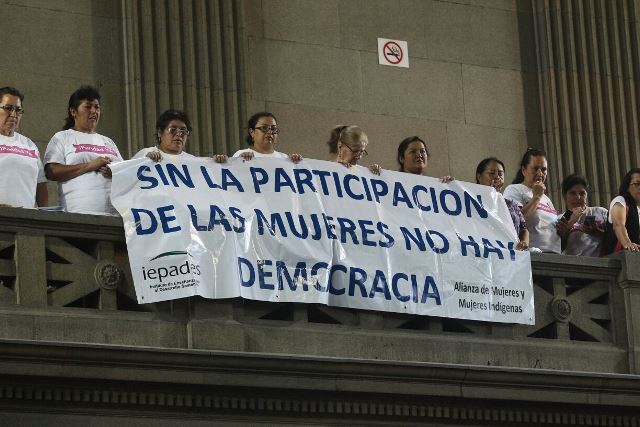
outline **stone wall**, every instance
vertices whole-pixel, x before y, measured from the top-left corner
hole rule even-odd
[[[116,140],[125,156],[148,144],[156,114],[171,106],[188,109],[196,123],[193,151],[205,155],[220,151],[230,152],[242,144],[238,137],[247,116],[256,110],[269,109],[278,115],[283,130],[279,149],[321,159],[329,158],[325,142],[332,127],[340,123],[357,123],[365,129],[371,141],[371,161],[395,169],[395,150],[402,137],[417,134],[427,139],[432,152],[429,175],[452,174],[462,179],[472,179],[476,163],[486,155],[499,155],[507,163],[511,177],[522,149],[539,141],[539,123],[526,102],[530,84],[537,83],[531,76],[535,55],[532,34],[530,4],[513,1],[483,1],[361,0],[272,0],[159,2],[155,1],[1,1],[1,15],[14,17],[5,21],[8,37],[3,44],[13,60],[1,62],[2,84],[17,86],[26,94],[22,131],[44,148],[51,135],[62,126],[69,94],[82,83],[95,84],[103,93],[103,118],[98,130]],[[396,38],[409,41],[410,69],[385,67],[377,64],[376,37]],[[216,52],[225,50],[222,65],[218,67]],[[233,35],[216,37],[213,33],[232,29]],[[223,93],[227,88],[237,100]]]
[[[388,168],[397,168],[395,161],[397,145],[404,137],[416,134],[426,138],[432,153],[428,174],[434,176],[452,174],[461,179],[472,180],[478,161],[489,155],[497,155],[506,162],[508,179],[513,176],[523,148],[540,143],[535,71],[535,50],[530,3],[513,1],[365,0],[331,0],[320,2],[309,0],[245,0],[249,48],[250,90],[250,107],[254,110],[268,109],[279,117],[283,131],[280,138],[281,150],[289,152],[298,151],[310,157],[329,159],[326,143],[331,128],[338,124],[359,124],[369,134],[371,161]],[[410,69],[378,65],[377,37],[408,40]]]

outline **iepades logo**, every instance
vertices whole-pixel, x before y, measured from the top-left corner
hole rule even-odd
[[[201,269],[200,265],[194,262],[188,252],[184,251],[169,251],[157,255],[150,259],[148,265],[141,267],[143,279],[148,282],[153,282],[148,286],[156,292],[162,292],[196,286],[199,282],[199,277],[201,274]]]

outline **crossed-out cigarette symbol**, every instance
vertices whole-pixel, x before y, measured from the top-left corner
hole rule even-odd
[[[402,50],[399,45],[394,42],[387,42],[384,46],[383,51],[387,61],[393,64],[398,64],[402,60],[403,54]]]

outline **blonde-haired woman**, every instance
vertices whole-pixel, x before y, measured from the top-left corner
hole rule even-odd
[[[357,165],[360,160],[368,155],[366,148],[368,145],[368,139],[366,134],[359,126],[353,125],[341,125],[335,127],[331,132],[329,140],[327,142],[331,153],[335,156],[333,161],[340,163],[347,167],[351,167]],[[369,166],[369,170],[376,175],[380,175],[381,167],[377,164],[373,164]]]

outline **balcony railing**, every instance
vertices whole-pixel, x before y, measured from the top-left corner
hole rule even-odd
[[[171,349],[229,350],[233,351],[462,364],[612,373],[640,373],[640,255],[625,253],[602,259],[541,254],[532,254],[536,315],[536,324],[532,326],[504,324],[337,308],[311,304],[273,303],[237,299],[212,301],[196,297],[155,304],[137,305],[128,263],[121,220],[116,218],[8,208],[0,209],[0,338],[11,339],[159,347]]]

